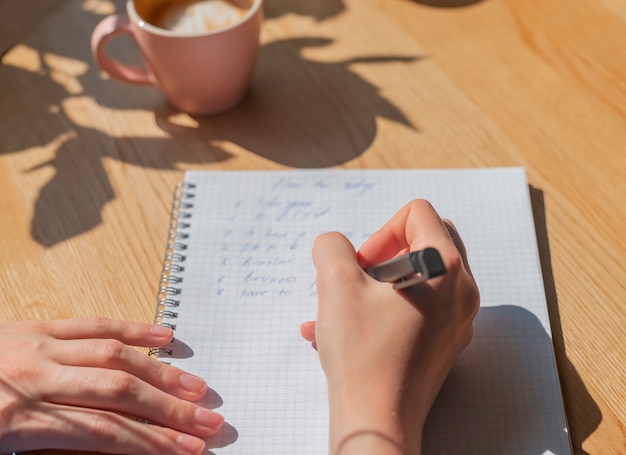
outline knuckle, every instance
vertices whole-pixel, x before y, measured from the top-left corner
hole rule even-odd
[[[115,400],[121,400],[125,399],[131,395],[137,384],[137,380],[134,376],[122,371],[111,371],[107,373],[106,378],[102,378],[101,386],[105,395]]]
[[[464,264],[461,256],[459,251],[454,247],[449,248],[441,249],[439,251],[441,255],[447,271],[446,272],[447,276],[456,277],[460,274],[465,274]]]
[[[41,378],[40,370],[24,363],[12,362],[8,362],[4,364],[0,373],[0,381],[8,383],[14,383],[18,384],[33,383],[37,381]]]
[[[105,340],[101,342],[100,351],[101,356],[107,361],[117,361],[125,358],[127,351],[128,347],[122,342],[117,340],[112,339],[110,340]]]
[[[177,453],[175,441],[176,433],[168,428],[155,426],[146,431],[142,427],[137,433],[137,437],[127,438],[127,432],[123,430],[130,428],[134,423],[127,422],[127,417],[106,412],[94,414],[91,418],[86,421],[84,428],[87,433],[91,435],[95,444],[100,447],[105,447],[107,452],[123,453],[157,453],[161,454],[170,453]]]
[[[159,411],[160,419],[167,421],[172,428],[190,428],[196,425],[195,411],[198,407],[197,405],[191,402],[171,396],[166,396],[159,402]]]
[[[155,430],[151,431],[149,437],[144,439],[145,444],[149,445],[148,453],[160,454],[179,453],[180,449],[177,447],[176,440],[177,432],[168,428],[156,426]]]
[[[98,333],[107,329],[111,327],[112,321],[111,319],[103,316],[98,316],[93,318],[89,321],[96,333]]]
[[[116,446],[118,441],[118,435],[119,433],[118,428],[114,421],[109,414],[105,413],[100,414],[94,414],[91,418],[86,421],[87,431],[98,439],[99,443],[103,444],[107,447]]]
[[[160,383],[170,387],[179,387],[180,381],[180,377],[183,372],[179,369],[173,366],[164,363],[158,360],[154,359],[149,359],[155,361],[150,363],[150,371],[153,377],[157,379]]]
[[[24,338],[18,341],[15,347],[16,352],[33,352],[40,353],[46,350],[47,343],[43,340],[38,338]]]
[[[181,428],[195,426],[195,413],[197,405],[191,403],[183,400],[175,399],[171,399],[169,403],[166,406],[166,414],[170,416],[170,420],[179,424]]]
[[[9,349],[10,353],[7,357],[16,360],[13,362],[8,362],[23,371],[23,368],[19,368],[21,363],[19,360],[26,358],[32,359],[45,357],[46,353],[49,349],[49,341],[44,337],[17,334],[5,347]],[[3,370],[6,366],[6,361]]]

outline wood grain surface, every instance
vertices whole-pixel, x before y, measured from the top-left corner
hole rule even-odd
[[[261,52],[250,91],[243,103],[231,112],[209,117],[193,117],[173,110],[156,88],[129,86],[110,80],[93,64],[89,44],[91,31],[106,15],[124,10],[122,0],[67,0],[47,3],[38,20],[25,12],[27,2],[1,9],[0,46],[15,45],[3,55],[0,73],[0,312],[1,321],[101,315],[123,319],[151,321],[167,231],[172,189],[186,169],[269,169],[327,167],[356,168],[463,168],[524,165],[531,185],[557,356],[573,444],[577,454],[626,454],[626,304],[626,0],[360,0],[266,0]],[[130,63],[142,61],[132,39],[120,38],[110,45],[111,54]]]

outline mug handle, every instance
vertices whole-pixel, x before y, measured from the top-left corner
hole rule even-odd
[[[110,41],[116,37],[125,34],[133,36],[130,20],[127,14],[115,14],[105,18],[97,25],[92,33],[91,40],[91,46],[92,54],[98,66],[113,78],[119,81],[133,84],[146,85],[156,85],[156,80],[153,74],[148,68],[126,64],[111,58],[106,52],[106,48]]]

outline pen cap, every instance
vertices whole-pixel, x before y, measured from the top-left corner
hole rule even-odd
[[[426,267],[429,278],[440,276],[446,274],[446,269],[441,257],[439,253],[436,249],[432,248],[427,248],[421,251],[422,255],[422,260]],[[411,257],[412,261],[418,261],[417,255],[415,258]],[[419,264],[413,264],[416,266],[416,270],[419,270]]]

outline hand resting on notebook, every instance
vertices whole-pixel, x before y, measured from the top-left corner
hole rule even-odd
[[[427,201],[416,200],[403,207],[391,220],[369,238],[357,253],[343,234],[335,233],[322,234],[314,243],[313,258],[317,272],[318,302],[317,322],[304,323],[301,328],[302,337],[314,343],[328,381],[330,420],[330,455],[367,454],[420,454],[423,424],[441,386],[456,359],[472,338],[472,322],[479,306],[479,293],[469,268],[463,243],[451,222],[442,220]],[[362,270],[402,253],[434,246],[439,250],[447,269],[446,274],[401,291],[394,291],[389,283],[377,282]]]
[[[1,361],[0,376],[0,453],[48,448],[57,448],[131,454],[184,454],[201,453],[204,447],[203,437],[216,433],[222,426],[223,416],[191,403],[205,396],[208,387],[205,381],[147,356],[130,346],[154,347],[168,345],[174,336],[171,329],[144,323],[134,323],[99,318],[86,320],[30,321],[0,324]],[[126,415],[151,421],[160,425],[148,425]]]

